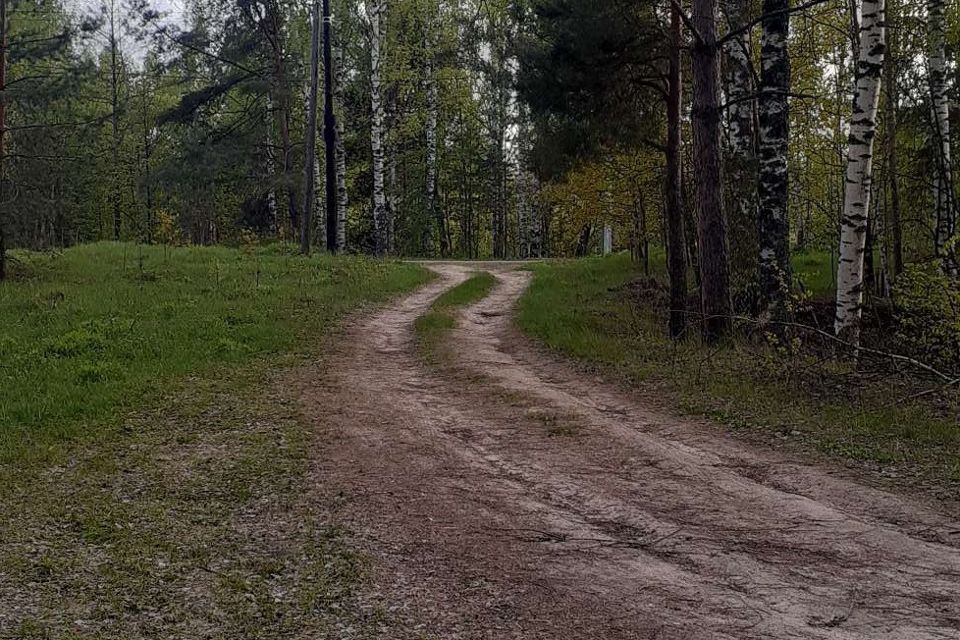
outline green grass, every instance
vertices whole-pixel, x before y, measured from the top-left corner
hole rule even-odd
[[[367,303],[376,303],[425,281],[430,276],[418,266],[357,258],[303,257],[278,254],[275,250],[245,251],[222,248],[137,247],[127,244],[102,243],[69,249],[60,255],[16,253],[13,278],[0,286],[0,464],[26,457],[46,457],[77,438],[97,435],[177,379],[223,366],[241,366],[259,357],[304,347],[303,343],[332,328],[342,315]]]
[[[835,280],[834,273],[835,269],[834,258],[829,252],[811,251],[793,255],[792,264],[795,281],[813,298],[819,300],[830,300],[834,298],[835,292]]]
[[[427,313],[418,318],[414,325],[419,346],[423,352],[434,357],[438,355],[438,349],[444,337],[455,327],[457,310],[479,301],[486,297],[496,283],[496,278],[488,272],[481,272],[446,292],[434,301]]]
[[[303,401],[325,380],[325,359],[344,314],[414,288],[431,276],[418,266],[353,258],[299,258],[267,248],[260,252],[193,248],[144,250],[128,245],[102,244],[71,249],[62,255],[17,254],[16,278],[0,286],[0,319],[4,323],[0,436],[0,637],[101,639],[186,637],[197,632],[230,638],[339,637],[347,626],[370,638],[385,613],[360,606],[353,596],[366,579],[366,559],[351,548],[335,520],[336,501],[311,474],[311,463],[324,443],[317,437],[318,409]]]
[[[960,483],[960,432],[955,421],[958,403],[956,395],[931,402],[896,403],[916,388],[898,377],[874,381],[852,374],[848,364],[820,360],[813,354],[788,354],[757,339],[738,338],[718,349],[706,349],[695,337],[676,345],[666,335],[662,311],[654,311],[647,289],[632,289],[627,285],[641,276],[627,255],[534,265],[534,281],[519,305],[518,327],[553,348],[654,396],[676,411],[708,416],[764,441],[789,442],[803,449],[874,467],[895,468],[903,475],[955,495]],[[810,258],[812,264],[829,265],[829,260]]]

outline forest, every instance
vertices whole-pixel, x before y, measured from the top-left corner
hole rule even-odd
[[[0,639],[373,639],[930,639],[955,637],[960,626],[960,164],[960,3],[943,0],[0,0]]]
[[[60,248],[97,240],[210,245],[279,240],[336,252],[440,258],[517,258],[581,256],[607,249],[628,249],[647,266],[659,246],[669,273],[673,335],[682,334],[688,314],[702,314],[707,336],[724,334],[735,315],[790,317],[794,282],[790,254],[820,252],[836,290],[835,329],[857,341],[864,300],[890,300],[899,287],[916,312],[945,314],[948,324],[957,322],[954,245],[956,205],[953,159],[958,11],[944,2],[857,5],[838,1],[693,3],[691,7],[651,2],[405,0],[315,3],[196,1],[167,10],[128,0],[81,6],[16,0],[3,6],[2,184],[0,265],[5,265],[5,247]],[[944,328],[946,347],[957,356],[956,335]],[[916,300],[919,288],[937,290],[936,300]]]

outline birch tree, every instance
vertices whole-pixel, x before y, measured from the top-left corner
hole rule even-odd
[[[424,75],[426,111],[425,135],[426,141],[426,179],[425,192],[427,219],[436,221],[437,248],[441,257],[445,257],[449,252],[443,214],[437,209],[437,136],[439,112],[438,88],[436,74],[436,28],[433,17],[429,14],[425,21],[424,45],[425,61]]]
[[[336,252],[343,252],[346,248],[346,236],[347,212],[349,201],[346,176],[347,166],[347,159],[344,141],[345,130],[344,95],[344,84],[345,80],[343,48],[341,41],[336,48],[334,60],[334,73],[333,102],[340,111],[336,117],[335,141],[336,181],[337,209],[336,242]]]
[[[842,214],[837,281],[835,332],[855,344],[859,343],[864,287],[864,258],[873,174],[873,154],[885,45],[884,0],[863,0],[858,41],[858,57],[855,72],[855,92],[849,131],[844,202]]]
[[[791,280],[788,207],[789,189],[788,157],[790,124],[788,98],[791,79],[791,68],[788,48],[789,28],[789,0],[764,0],[762,7],[764,18],[762,22],[761,69],[760,93],[758,103],[759,139],[759,172],[758,189],[760,205],[759,226],[759,270],[762,302],[768,313],[775,317],[782,317],[786,310],[786,299],[790,292]]]
[[[305,131],[304,208],[301,223],[301,253],[309,256],[311,244],[311,227],[313,214],[317,198],[317,187],[318,167],[316,159],[317,102],[318,98],[320,33],[321,27],[320,0],[313,0],[311,8],[311,39],[309,89],[307,95]]]
[[[731,253],[733,261],[746,276],[753,276],[756,264],[756,246],[758,211],[757,166],[757,145],[754,126],[755,86],[752,59],[750,30],[745,28],[749,15],[750,3],[746,0],[729,0],[722,6],[731,34],[725,42],[724,82],[726,93],[728,182],[727,187],[731,235]]]
[[[949,111],[949,99],[947,91],[947,66],[945,42],[945,23],[944,0],[926,0],[927,20],[927,54],[929,97],[931,112],[934,171],[932,181],[935,221],[935,246],[937,255],[943,260],[944,269],[949,273],[956,273],[957,269],[954,249],[949,244],[955,232],[955,202],[952,177]]]
[[[381,257],[387,253],[389,240],[389,224],[387,206],[385,179],[385,111],[383,95],[383,51],[386,33],[386,0],[365,0],[366,13],[370,24],[370,43],[371,69],[370,88],[371,110],[371,142],[373,169],[373,203],[372,212],[374,232],[374,252]]]

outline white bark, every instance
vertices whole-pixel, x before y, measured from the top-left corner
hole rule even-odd
[[[266,171],[269,188],[266,194],[266,199],[269,215],[275,231],[279,233],[279,221],[277,215],[277,200],[274,185],[276,170],[275,152],[273,141],[273,129],[274,107],[272,95],[267,94],[267,116],[266,120],[267,126],[265,141],[266,157]]]
[[[934,165],[935,173],[932,186],[935,210],[936,230],[935,242],[937,254],[944,259],[944,267],[949,272],[956,272],[955,252],[950,246],[950,241],[955,232],[955,206],[952,179],[949,110],[949,100],[947,92],[947,64],[945,46],[944,0],[927,0],[928,81],[933,129]]]
[[[389,235],[387,206],[385,184],[385,168],[384,133],[385,112],[383,100],[382,74],[383,70],[383,46],[385,42],[385,34],[386,0],[365,0],[367,16],[370,22],[371,32],[370,52],[371,58],[371,145],[373,160],[373,219],[375,242],[375,254],[384,256],[388,250]]]
[[[429,218],[436,222],[437,248],[440,254],[444,255],[447,250],[444,235],[445,231],[443,221],[442,212],[438,212],[436,200],[437,188],[437,140],[438,118],[438,89],[435,75],[434,50],[435,28],[432,21],[428,21],[425,43],[426,53],[425,83],[426,103],[426,205]]]
[[[345,128],[344,120],[345,116],[342,106],[344,102],[343,87],[345,82],[343,67],[343,51],[341,46],[336,47],[334,65],[334,104],[341,108],[336,119],[336,129],[335,150],[337,193],[337,211],[338,219],[336,244],[338,252],[344,251],[346,247],[346,234],[347,212],[349,202],[346,177],[346,153],[343,139]]]
[[[864,260],[873,172],[873,150],[885,47],[885,33],[884,0],[863,0],[859,34],[858,59],[855,74],[856,88],[850,124],[843,212],[841,220],[841,233],[839,254],[835,332],[858,344],[864,287]]]

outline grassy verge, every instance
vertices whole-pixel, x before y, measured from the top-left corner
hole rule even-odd
[[[17,254],[17,277],[0,286],[0,405],[0,463],[52,456],[63,444],[119,424],[118,418],[178,378],[224,364],[239,366],[261,356],[302,348],[304,341],[333,327],[339,317],[363,304],[377,302],[426,280],[427,274],[416,266],[353,258],[311,258],[218,248],[164,248],[106,243],[73,248],[60,255]]]
[[[485,298],[496,283],[495,277],[488,272],[481,272],[446,292],[434,301],[429,311],[416,320],[415,330],[419,346],[426,355],[434,358],[438,357],[440,346],[444,337],[456,326],[456,311],[460,308],[468,306]]]
[[[418,267],[351,259],[305,259],[202,249],[155,250],[146,255],[144,274],[153,260],[157,273],[141,287],[139,261],[120,262],[136,250],[119,244],[74,249],[61,257],[20,256],[21,280],[4,287],[4,302],[29,308],[34,319],[46,318],[47,331],[15,326],[18,337],[34,333],[35,344],[48,345],[61,333],[82,330],[94,335],[104,318],[125,317],[137,337],[105,333],[91,348],[31,362],[41,401],[1,391],[4,407],[33,406],[39,414],[3,437],[19,452],[0,465],[0,637],[98,639],[189,637],[271,638],[282,637],[369,637],[382,612],[360,609],[353,597],[365,574],[365,561],[351,550],[309,474],[315,428],[301,412],[298,371],[320,359],[342,315],[364,304],[380,302],[428,278]],[[56,368],[80,369],[78,361],[112,363],[115,374],[99,382],[59,374]],[[58,390],[65,397],[86,393],[92,400],[59,414],[54,402]],[[48,300],[50,291],[62,292],[57,306],[42,312],[28,307],[37,299]],[[236,349],[210,349],[210,339],[244,346]],[[161,359],[154,369],[131,343]],[[58,414],[74,422],[66,429],[55,424]],[[219,286],[210,283],[210,271],[219,271]],[[173,313],[163,314],[164,305],[177,305]],[[13,314],[4,304],[7,323]]]
[[[632,386],[654,393],[672,408],[691,414],[709,416],[752,436],[858,464],[949,497],[957,497],[960,486],[960,434],[955,421],[960,404],[956,395],[932,401],[896,402],[911,392],[904,380],[892,377],[875,380],[855,374],[845,365],[811,355],[790,355],[757,341],[736,340],[719,349],[705,349],[695,338],[676,345],[665,336],[663,315],[650,297],[655,294],[629,286],[640,276],[625,255],[608,258],[534,265],[535,279],[521,303],[517,322],[522,329],[557,351],[576,358]]]

